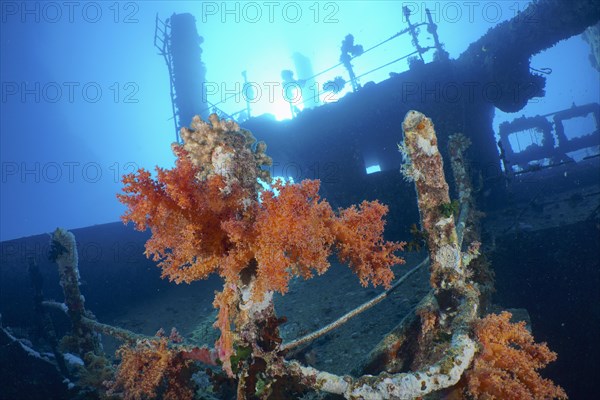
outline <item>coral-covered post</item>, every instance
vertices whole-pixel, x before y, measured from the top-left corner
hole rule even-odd
[[[88,353],[92,353],[98,355],[102,354],[102,349],[99,336],[89,325],[85,323],[86,319],[94,318],[89,311],[85,310],[85,303],[84,298],[80,291],[80,280],[78,264],[78,255],[75,237],[72,233],[61,228],[57,228],[51,235],[51,241],[49,259],[57,263],[60,277],[60,282],[64,295],[64,301],[67,308],[67,313],[71,320],[72,324],[72,336],[74,343],[78,349],[79,353],[82,357]]]
[[[274,292],[286,293],[290,279],[295,276],[310,278],[314,273],[323,274],[330,266],[328,258],[333,252],[356,273],[362,284],[389,285],[393,278],[392,266],[404,261],[394,253],[402,249],[403,244],[383,241],[384,218],[388,208],[375,200],[334,212],[329,204],[319,196],[319,181],[306,180],[298,184],[273,183],[274,191],[260,191],[259,179],[270,182],[269,172],[262,167],[270,165],[270,158],[265,155],[266,146],[263,142],[256,143],[252,135],[233,122],[221,120],[213,113],[208,124],[195,116],[190,128],[182,128],[183,145],[173,144],[173,150],[177,158],[175,168],[168,170],[158,168],[155,179],[146,169],[124,176],[124,193],[117,196],[128,208],[122,220],[133,222],[138,230],[151,229],[152,235],[146,244],[146,255],[158,262],[163,276],[178,283],[195,281],[217,272],[224,280],[224,289],[215,296],[214,305],[219,311],[215,325],[222,333],[215,346],[224,369],[229,375],[238,377],[238,398],[245,398],[247,393],[254,393],[258,375],[272,377],[278,375],[283,358],[278,351],[280,342],[272,299]]]
[[[401,148],[406,160],[402,170],[406,178],[414,181],[417,192],[418,206],[420,213],[422,229],[427,233],[427,241],[431,263],[430,270],[431,282],[440,310],[455,310],[458,305],[455,290],[460,290],[465,280],[465,268],[461,259],[461,251],[456,230],[448,186],[444,175],[442,158],[437,145],[437,139],[431,119],[416,111],[409,111],[403,123],[404,135],[404,142]]]

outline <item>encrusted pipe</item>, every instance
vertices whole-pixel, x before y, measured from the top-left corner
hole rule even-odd
[[[405,177],[415,183],[422,228],[427,234],[427,241],[431,262],[431,283],[439,303],[440,309],[455,308],[456,304],[452,300],[453,294],[448,292],[464,281],[465,270],[462,264],[460,248],[456,231],[453,212],[454,206],[450,200],[448,186],[444,175],[442,158],[437,145],[437,139],[431,119],[416,111],[408,111],[403,124],[404,134],[404,143],[400,147],[405,159],[403,170]]]
[[[309,367],[305,367],[296,362],[286,362],[287,373],[299,378],[302,383],[313,388],[327,392],[343,395],[346,399],[367,399],[371,400],[390,399],[414,399],[436,391],[450,387],[456,384],[473,358],[476,350],[476,343],[465,334],[453,335],[451,347],[440,361],[424,369],[414,372],[392,374],[382,373],[376,376],[366,375],[356,378],[336,375]]]
[[[51,235],[51,243],[50,260],[57,262],[60,279],[60,284],[63,290],[65,300],[64,301],[68,309],[67,313],[71,319],[72,325],[72,335],[76,342],[81,356],[89,352],[96,354],[102,354],[102,349],[98,334],[85,323],[83,319],[94,318],[85,308],[85,300],[79,289],[80,279],[78,265],[78,255],[75,238],[72,233],[61,228],[57,228]]]

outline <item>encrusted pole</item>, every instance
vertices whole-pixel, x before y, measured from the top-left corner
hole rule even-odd
[[[464,283],[465,269],[461,259],[461,253],[453,215],[457,206],[450,201],[448,186],[444,176],[443,161],[437,145],[437,139],[431,119],[416,111],[408,111],[403,124],[404,134],[404,143],[400,146],[405,159],[403,170],[404,176],[415,183],[422,228],[427,233],[427,241],[431,263],[430,268],[430,280],[441,312],[450,312],[455,310],[458,305],[458,292]]]
[[[387,334],[354,371],[357,374],[372,373],[384,370],[391,373],[406,370],[409,366],[417,368],[421,365],[427,365],[427,357],[432,358],[428,351],[442,327],[435,324],[448,322],[447,318],[437,318],[439,314],[433,290],[421,300],[414,313],[407,314],[399,324]],[[472,187],[465,163],[464,154],[470,143],[469,139],[461,134],[450,135],[448,147],[450,155],[450,162],[457,191],[460,207],[460,211],[455,223],[457,236],[458,248],[462,248],[462,244],[465,239],[471,243],[468,251],[462,254],[462,263],[465,268],[478,255],[479,239],[476,214],[472,202]],[[407,162],[404,166],[405,173],[414,173],[410,158],[406,151],[405,145],[401,145],[400,149],[403,153]],[[455,203],[451,202],[446,211],[456,211]],[[417,336],[419,345],[416,350],[412,340]],[[428,256],[422,263],[431,264]],[[480,285],[479,290],[487,288]]]
[[[43,291],[43,277],[40,271],[35,258],[31,256],[27,257],[28,271],[31,279],[34,296],[34,309],[36,317],[36,325],[43,336],[49,343],[55,358],[58,367],[62,375],[68,378],[70,375],[63,355],[58,348],[58,340],[53,322],[45,307]],[[60,308],[64,311],[64,307]]]
[[[64,294],[64,301],[67,308],[67,313],[71,320],[72,324],[72,337],[78,348],[79,353],[83,358],[87,353],[91,352],[97,355],[102,354],[102,348],[98,334],[84,321],[88,319],[95,319],[93,315],[85,309],[84,298],[80,291],[79,284],[78,255],[75,238],[72,233],[61,228],[57,228],[51,235],[51,248],[49,258],[58,265],[61,286]]]

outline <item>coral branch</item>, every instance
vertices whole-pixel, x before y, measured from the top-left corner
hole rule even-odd
[[[376,285],[382,284],[388,288],[394,276],[389,267],[395,264],[404,263],[402,259],[394,255],[395,251],[402,250],[405,243],[398,243],[384,242],[382,237],[385,223],[383,217],[387,214],[388,208],[376,201],[372,202],[363,201],[358,208],[354,206],[340,211],[339,216],[335,221],[333,232],[336,238],[336,245],[340,261],[347,262],[360,279],[361,284],[365,286],[370,282]]]

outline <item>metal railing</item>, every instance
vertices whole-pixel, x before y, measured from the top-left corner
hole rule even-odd
[[[407,7],[403,7],[403,15],[408,25],[406,28],[364,50],[360,54],[349,57],[349,62],[364,56],[383,45],[406,34],[410,35],[412,44],[417,50],[382,64],[358,75],[350,74],[353,78],[353,84],[360,79],[388,66],[413,56],[418,57],[424,62],[423,54],[431,50],[437,50],[442,57],[447,55],[437,35],[437,26],[433,21],[430,11],[426,9],[427,22],[413,24],[410,19],[410,12]],[[154,45],[159,51],[159,55],[163,56],[169,72],[170,92],[174,124],[177,131],[177,111],[175,100],[175,94],[172,60],[170,52],[170,29],[169,18],[162,22],[157,13],[154,40]],[[223,117],[234,119],[238,116],[248,112],[249,105],[245,103],[244,108],[230,114],[219,107],[232,98],[238,98],[244,93],[244,87],[239,92],[231,94],[216,102],[205,101],[208,106],[202,110],[198,110],[198,114],[202,114],[208,111],[215,112]],[[418,39],[420,27],[427,27],[427,32],[433,36],[434,46],[421,46]],[[346,64],[340,62],[302,80],[310,81]],[[314,98],[318,98],[330,90],[322,89],[314,93]],[[310,99],[306,99],[296,104],[303,105]],[[177,142],[180,138],[177,132]]]

